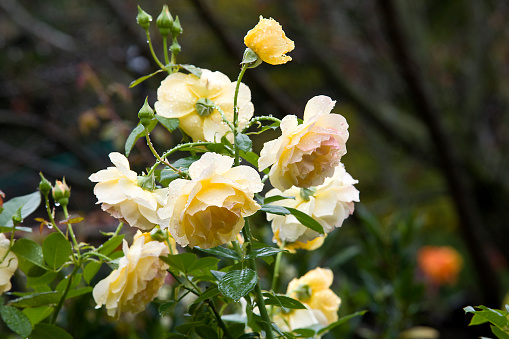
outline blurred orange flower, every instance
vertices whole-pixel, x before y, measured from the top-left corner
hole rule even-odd
[[[439,247],[441,246],[423,246],[418,253],[418,263],[419,267],[428,279],[432,282],[438,285],[446,284],[450,284],[452,285],[456,283],[459,272],[462,267],[463,261],[459,253],[454,248],[447,246]]]

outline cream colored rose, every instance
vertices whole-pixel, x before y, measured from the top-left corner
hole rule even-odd
[[[329,269],[324,269],[319,267],[306,273],[305,275],[298,279],[293,279],[289,284],[287,290],[287,295],[300,301],[311,310],[321,312],[327,320],[327,325],[335,322],[338,318],[337,313],[342,300],[330,289],[330,287],[333,281],[333,272]]]
[[[88,178],[93,182],[97,182],[94,191],[99,203],[102,203],[102,209],[121,221],[127,222],[130,226],[139,228],[143,230],[150,230],[161,221],[156,212],[162,205],[167,192],[167,188],[150,191],[142,188],[138,185],[137,177],[137,173],[131,170],[127,158],[123,155],[117,152],[112,152],[109,156],[115,167],[110,167],[93,174]]]
[[[284,118],[280,126],[282,134],[278,139],[265,143],[261,151],[258,163],[260,171],[272,165],[269,175],[270,181],[272,185],[282,191],[295,186],[305,188],[322,184],[325,178],[333,175],[335,167],[339,164],[341,158],[346,152],[346,142],[348,138],[348,124],[343,116],[336,114],[329,114],[336,103],[326,96],[316,96],[309,100],[305,108],[303,124],[299,124],[296,116],[291,115]]]
[[[253,199],[255,193],[261,191],[263,187],[258,172],[252,168],[247,166],[232,167],[234,159],[214,153],[206,153],[189,167],[189,173],[192,180],[176,179],[170,183],[166,205],[159,212],[163,227],[169,227],[171,233],[177,242],[182,246],[198,246],[202,248],[211,248],[225,243],[234,240],[244,225],[244,217],[254,214],[260,207]]]
[[[261,16],[260,17],[258,24],[246,34],[244,39],[245,45],[253,50],[263,61],[272,65],[277,65],[285,63],[293,59],[289,56],[284,54],[291,51],[295,48],[294,42],[288,38],[286,36],[280,24],[272,18],[266,19]]]
[[[354,186],[358,181],[353,179],[345,170],[343,165],[339,164],[336,168],[334,174],[331,178],[327,178],[323,184],[313,188],[307,189],[302,189],[295,187],[282,192],[276,188],[271,190],[265,195],[268,197],[276,195],[281,195],[287,197],[292,197],[295,199],[286,199],[277,201],[271,204],[298,209],[312,217],[321,224],[325,233],[329,233],[337,227],[340,227],[345,219],[354,212],[354,202],[359,202],[359,192]],[[272,222],[272,227],[274,234],[277,234],[279,240],[289,243],[300,242],[310,242],[320,236],[320,234],[304,226],[292,215],[281,216],[267,213],[267,219]]]
[[[11,284],[10,280],[16,270],[18,266],[18,260],[15,254],[11,251],[5,256],[9,248],[10,241],[5,236],[3,233],[0,233],[0,294],[10,290],[11,288]]]
[[[169,254],[168,246],[164,242],[153,241],[138,231],[134,238],[132,246],[129,248],[125,239],[123,242],[123,248],[124,256],[120,259],[118,269],[114,270],[109,276],[99,282],[93,289],[93,296],[98,308],[105,304],[108,316],[117,317],[123,312],[136,313],[145,309],[146,304],[153,300],[161,287],[167,274],[167,270],[169,266],[159,259],[159,256],[165,256]]]
[[[154,104],[157,114],[167,118],[179,118],[179,127],[195,141],[219,141],[228,131],[231,141],[233,136],[229,127],[224,123],[218,110],[206,107],[216,105],[220,107],[229,121],[233,122],[234,115],[233,108],[233,101],[236,83],[231,81],[228,77],[220,72],[203,69],[200,79],[192,74],[174,73],[163,80],[157,92],[158,101]],[[251,90],[241,82],[238,96],[239,118],[239,128],[243,127],[253,115],[254,107],[251,101]]]

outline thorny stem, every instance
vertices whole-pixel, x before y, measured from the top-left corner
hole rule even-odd
[[[153,146],[153,145],[150,138],[148,128],[145,128],[146,138],[147,144],[153,154],[159,162],[169,167],[174,171],[180,175],[182,172],[177,169],[173,166],[167,161],[162,158],[159,155]],[[153,172],[153,169],[151,169],[150,172]],[[153,167],[154,169],[156,168],[154,167]]]
[[[55,229],[61,234],[65,237],[67,238],[64,234],[59,228],[55,221],[52,213],[50,209],[50,207],[48,195],[45,195],[45,205],[49,219]]]
[[[238,113],[239,115],[238,98],[239,90],[241,81],[244,74],[247,69],[247,65],[243,64],[237,80],[235,92],[234,97],[234,131],[233,129],[234,137],[234,153],[235,165],[238,166],[240,161],[239,160],[239,148],[237,143],[238,125]]]
[[[67,224],[68,228],[68,231],[70,235],[76,251],[79,259],[80,256],[80,252],[77,241],[75,235],[73,231],[72,224],[68,222]],[[68,213],[67,207],[66,205],[62,205],[62,206],[64,213],[65,219],[67,220],[69,216]]]
[[[271,324],[271,320],[267,312],[259,280],[255,287],[255,292],[259,311],[261,316],[264,321],[264,325],[267,339],[274,339],[274,335],[272,331]],[[249,219],[245,217],[245,225],[243,230],[246,238],[247,244],[247,256],[251,255],[252,249],[252,245],[253,239],[250,228]],[[255,259],[251,257],[248,261],[250,268],[256,272],[257,272],[256,267]]]
[[[149,30],[147,28],[146,30],[147,42],[149,46],[153,59],[154,59],[161,69],[165,70],[165,68],[163,64],[160,61],[154,51],[150,36]]]
[[[259,116],[261,117],[256,117],[250,120],[243,129],[242,132],[243,133],[249,129],[252,126],[257,123],[260,124],[260,121],[271,121],[281,123],[281,120],[277,118],[270,116]]]
[[[214,105],[214,107],[220,114],[222,118],[223,122],[225,122],[232,131],[233,132],[235,131],[234,126],[232,124],[226,117],[223,110],[217,105]]]

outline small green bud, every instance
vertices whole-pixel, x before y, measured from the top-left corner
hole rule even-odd
[[[312,295],[312,291],[309,285],[305,284],[301,284],[297,289],[292,292],[295,293],[296,293],[297,299],[304,302],[308,300],[311,296]]]
[[[152,20],[152,18],[148,13],[141,9],[141,8],[138,4],[138,9],[137,22],[140,26],[146,30],[150,27],[150,23]]]
[[[195,109],[196,111],[200,116],[205,117],[209,116],[213,112],[215,108],[215,104],[210,99],[206,98],[200,98],[195,104]]]
[[[147,97],[144,104],[138,113],[138,117],[140,120],[141,124],[145,127],[147,127],[151,122],[153,118],[154,120],[155,115],[153,110],[148,103],[148,97]]]
[[[309,201],[311,196],[315,193],[317,189],[314,187],[310,187],[312,188],[301,188],[300,191],[300,197],[305,201]]]
[[[241,63],[241,65],[246,65],[247,68],[254,68],[258,66],[263,62],[261,58],[250,48],[246,48],[245,53],[244,51],[243,59]]]
[[[174,39],[178,37],[177,36],[183,33],[183,30],[180,23],[179,18],[177,15],[174,21],[171,28],[171,32],[172,36]]]
[[[23,219],[22,218],[21,212],[22,208],[21,206],[11,218],[12,222],[13,220],[13,225],[16,226],[22,223]]]
[[[47,196],[52,189],[52,186],[50,182],[43,176],[42,172],[38,173],[40,174],[41,180],[39,184],[39,189],[41,193],[45,196]]]
[[[138,176],[137,179],[138,186],[142,188],[143,189],[151,191],[155,189],[155,179],[153,175],[149,175],[151,176]]]
[[[71,189],[70,188],[66,183],[64,177],[63,181],[61,181],[57,180],[52,190],[52,195],[53,199],[56,203],[61,205],[63,206],[67,206],[71,193]]]
[[[167,5],[164,5],[162,11],[158,17],[156,21],[156,23],[159,29],[160,34],[163,36],[167,36],[170,34],[173,24],[173,19],[170,13]]]
[[[170,51],[175,55],[176,55],[181,51],[181,47],[179,43],[175,40],[174,40],[170,48]]]
[[[156,241],[161,242],[165,242],[166,240],[166,236],[164,232],[162,230],[158,229],[155,229],[150,232],[150,234],[151,238]]]

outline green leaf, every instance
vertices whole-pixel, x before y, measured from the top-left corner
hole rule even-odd
[[[93,287],[91,286],[87,286],[89,287],[84,287],[76,289],[70,290],[66,297],[66,300],[69,299],[77,297],[82,295],[87,294],[93,291]]]
[[[179,64],[180,67],[186,70],[190,73],[194,75],[199,78],[200,78],[202,74],[202,70],[199,68],[193,65],[187,64]]]
[[[172,132],[178,128],[179,124],[179,119],[177,118],[167,118],[162,116],[158,114],[156,114],[155,117],[159,123],[165,127],[169,132]]]
[[[17,255],[18,260],[18,264],[21,270],[28,276],[35,276],[42,275],[47,268],[44,265],[44,261],[42,249],[40,245],[29,239],[22,238],[17,240],[14,244],[12,248],[12,252]],[[33,266],[42,269],[37,272],[35,272],[39,270],[33,270]],[[34,274],[39,273],[41,274]]]
[[[264,204],[266,205],[262,205],[260,210],[267,213],[270,213],[278,215],[287,215],[291,213],[288,208],[282,206],[276,205],[270,205]]]
[[[74,339],[71,335],[63,329],[54,325],[49,324],[45,323],[40,323],[36,325],[28,339]]]
[[[296,329],[291,332],[293,332],[301,336],[306,338],[310,338],[314,337],[316,333],[315,330],[310,329],[306,328],[299,328],[301,329]]]
[[[199,325],[201,326],[196,326],[195,329],[196,334],[198,334],[200,338],[207,339],[218,339],[218,337],[215,329],[210,326],[206,325]]]
[[[234,301],[238,301],[252,290],[255,286],[258,281],[258,277],[255,271],[248,269],[230,271],[227,273],[225,275],[218,285],[219,289],[223,295],[234,300]]]
[[[218,271],[214,270],[211,270],[210,273],[214,276],[217,281],[221,281],[226,274],[227,272]]]
[[[10,306],[5,306],[0,306],[0,316],[7,326],[11,330],[22,337],[27,337],[32,331],[32,325],[28,317],[21,311],[14,307]]]
[[[241,150],[239,153],[240,156],[249,163],[256,167],[257,169],[258,165],[258,161],[259,157],[256,153],[252,152],[245,152]],[[268,172],[267,169],[263,172],[266,174],[268,174]],[[267,171],[267,173],[265,173],[265,171]]]
[[[194,271],[205,270],[209,271],[217,269],[217,265],[220,260],[218,258],[210,257],[204,257],[206,258],[201,258],[192,263],[190,267],[187,268],[189,274],[193,274]]]
[[[302,225],[307,227],[314,231],[315,231],[321,234],[325,234],[322,226],[314,219],[310,216],[305,213],[298,210],[294,208],[286,207],[290,212]]]
[[[65,289],[68,283],[69,279],[69,277],[67,276],[58,283],[55,289],[55,291],[59,291],[63,292]],[[82,274],[76,274],[73,279],[70,288],[72,289],[74,288],[81,282]]]
[[[0,226],[4,226],[9,228],[12,230],[13,223],[11,218],[15,214],[17,210],[21,207],[21,216],[23,219],[32,213],[37,209],[41,202],[41,194],[37,191],[30,194],[17,197],[11,199],[3,204],[3,210],[0,216]],[[2,229],[1,232],[5,232]],[[25,230],[25,228],[22,229]]]
[[[272,256],[280,252],[286,251],[283,249],[281,249],[273,247],[268,246],[263,248],[253,249],[251,253],[251,254],[245,258],[250,259],[260,257]]]
[[[141,137],[145,130],[144,126],[140,124],[138,124],[132,131],[128,137],[125,144],[125,153],[126,157],[128,157],[137,140]]]
[[[246,153],[251,151],[252,149],[252,142],[250,138],[246,135],[241,133],[238,133],[235,139],[238,147],[238,148]]]
[[[87,284],[90,284],[91,281],[95,276],[99,270],[102,264],[101,262],[90,261],[85,267],[83,271],[83,277]]]
[[[263,204],[269,204],[273,202],[282,200],[291,199],[295,200],[295,197],[291,196],[273,195],[275,196],[265,197],[263,200]]]
[[[34,293],[9,301],[8,304],[16,307],[22,308],[27,307],[34,307],[43,305],[56,304],[59,302],[61,296],[61,292],[57,291]]]
[[[174,162],[172,165],[176,168],[184,171],[189,169],[190,166],[196,161],[200,159],[200,157],[198,156],[191,156],[187,157],[181,158]]]
[[[158,180],[160,183],[162,185],[166,187],[174,180],[180,178],[180,175],[175,172],[172,169],[166,168],[162,170],[161,169],[160,174]]]
[[[197,249],[203,252],[217,256],[228,258],[236,260],[242,260],[242,257],[235,251],[231,249],[221,246],[217,246],[217,247],[206,249],[204,249],[197,247],[194,248]]]
[[[122,239],[123,240],[125,235],[121,234],[110,238],[102,245],[98,248],[97,252],[104,255],[109,256],[112,252],[116,250],[118,246],[122,243]]]
[[[158,310],[160,316],[164,316],[169,315],[169,314],[176,304],[176,302],[174,301],[169,301],[159,305]]]
[[[51,283],[56,277],[58,274],[58,272],[52,271],[45,271],[45,273],[40,276],[34,277],[27,277],[27,287],[32,287],[40,285],[47,285]]]
[[[23,309],[23,313],[28,317],[32,325],[33,326],[42,321],[50,315],[51,315],[53,311],[53,307],[45,305],[37,307]]]
[[[197,255],[193,253],[181,253],[181,254],[162,256],[159,258],[162,260],[173,268],[175,268],[184,273],[187,273],[189,267],[196,261],[197,257]]]
[[[195,300],[192,304],[196,304],[206,300],[214,297],[220,293],[219,289],[217,287],[213,287],[208,289]]]
[[[144,76],[141,77],[130,83],[129,88],[135,87],[137,85],[153,76],[158,73],[162,72],[163,70],[164,69],[160,69],[148,75]]]
[[[32,228],[29,227],[17,226],[13,229],[16,231],[20,231],[32,233]],[[12,226],[9,227],[5,226],[0,226],[0,233],[3,233],[12,232],[13,228]]]
[[[364,315],[367,311],[365,310],[357,312],[354,313],[340,318],[335,322],[331,324],[326,327],[319,330],[318,333],[319,335],[324,333],[347,321],[355,317]]]
[[[500,339],[509,339],[509,333],[506,331],[499,328],[495,326],[492,325],[490,326],[493,333],[494,334]]]
[[[474,325],[483,323],[482,318],[491,323],[502,329],[508,325],[508,321],[505,315],[504,315],[499,311],[481,305],[481,306],[476,307],[482,309],[479,311],[477,311],[471,307],[465,307],[464,309],[466,313],[472,313],[477,316],[474,323],[471,322],[469,325]]]
[[[44,259],[50,268],[54,270],[59,269],[64,263],[68,261],[72,253],[71,243],[60,233],[50,233],[43,242],[42,250]]]
[[[306,307],[299,301],[295,299],[291,298],[287,296],[274,294],[268,292],[264,292],[262,295],[268,299],[264,299],[266,305],[273,305],[289,309],[306,309]]]
[[[188,339],[188,337],[182,334],[178,333],[166,333],[164,338],[169,339]]]

